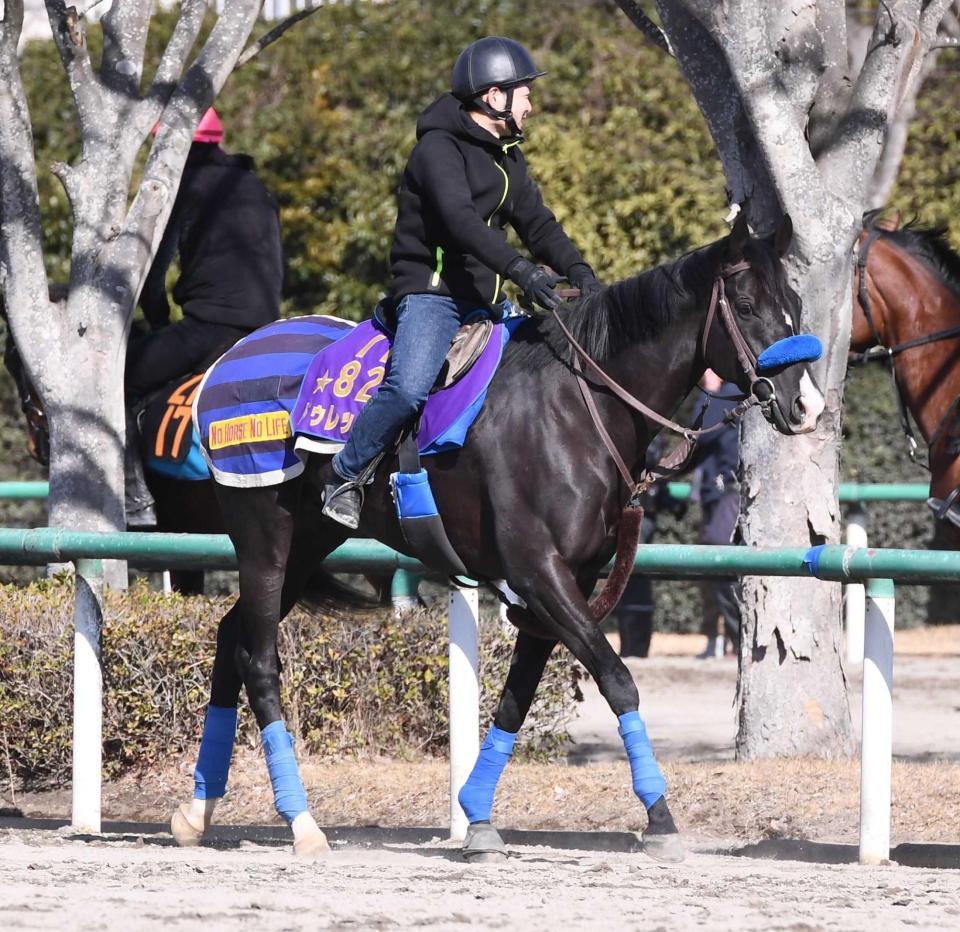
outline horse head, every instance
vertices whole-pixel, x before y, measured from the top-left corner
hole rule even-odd
[[[786,216],[773,238],[751,237],[743,213],[728,236],[719,245],[717,267],[710,307],[701,337],[703,362],[725,380],[735,383],[743,392],[757,396],[766,419],[784,435],[812,432],[823,409],[825,400],[806,363],[818,358],[822,349],[816,336],[799,333],[801,299],[790,286],[781,259],[792,239],[792,224]]]

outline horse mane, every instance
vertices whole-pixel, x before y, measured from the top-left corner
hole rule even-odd
[[[608,360],[624,345],[656,339],[667,329],[677,314],[697,292],[710,287],[716,272],[716,259],[709,247],[701,247],[673,261],[600,289],[582,298],[568,302],[558,309],[558,314],[579,344],[597,362]],[[522,345],[518,351],[528,358],[525,362],[534,363],[548,354],[570,364],[574,352],[553,315],[534,316],[520,328],[511,341]]]
[[[881,212],[875,209],[864,216],[864,227],[869,230],[878,229],[882,237],[890,240],[909,254],[923,261],[939,274],[944,283],[960,299],[960,255],[951,246],[947,238],[948,230],[947,226],[929,227],[919,227],[917,218],[913,218],[909,222],[895,230],[886,230],[876,225]]]

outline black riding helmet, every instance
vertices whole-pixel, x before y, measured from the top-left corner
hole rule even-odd
[[[477,40],[462,51],[454,65],[452,76],[452,93],[468,106],[479,110],[494,119],[505,121],[512,134],[517,136],[521,134],[512,117],[513,90],[518,85],[528,83],[547,73],[538,69],[529,53],[521,44],[510,38],[493,36]],[[498,87],[507,92],[507,103],[504,110],[495,110],[480,98],[491,87]]]

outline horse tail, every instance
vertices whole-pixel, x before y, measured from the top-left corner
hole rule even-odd
[[[361,612],[382,612],[384,605],[390,604],[390,577],[368,576],[363,577],[336,575],[320,567],[309,577],[299,600],[301,606],[312,612],[328,613],[345,609]]]

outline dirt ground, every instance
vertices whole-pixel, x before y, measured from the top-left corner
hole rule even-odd
[[[505,865],[466,865],[445,837],[449,776],[444,761],[302,761],[302,770],[314,814],[323,826],[423,826],[420,832],[333,831],[334,852],[323,862],[302,863],[291,855],[285,831],[271,811],[270,787],[258,753],[239,752],[218,821],[226,825],[209,848],[177,850],[163,828],[174,802],[190,796],[192,759],[174,760],[162,771],[127,778],[104,787],[104,818],[132,822],[96,838],[74,836],[56,824],[0,819],[0,906],[3,928],[175,929],[432,928],[619,929],[863,929],[960,927],[960,628],[897,633],[892,835],[894,864],[866,868],[857,864],[859,765],[854,761],[733,762],[735,661],[696,661],[699,639],[657,635],[651,659],[629,661],[641,691],[641,709],[663,764],[675,816],[689,844],[685,863],[661,866],[632,848],[643,821],[609,711],[591,691],[576,724],[569,765],[510,764],[498,792],[494,818],[503,829],[590,833],[535,845],[539,838],[507,836],[512,856]],[[17,797],[16,804],[25,816],[63,820],[69,815],[69,791]],[[848,670],[854,722],[859,718],[858,677]]]

